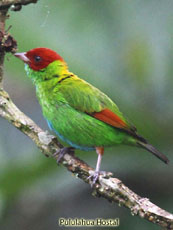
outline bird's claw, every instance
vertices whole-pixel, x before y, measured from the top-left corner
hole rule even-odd
[[[112,172],[110,176],[110,172],[108,175],[108,172],[104,171],[93,171],[95,172],[91,171],[89,172],[90,174],[90,176],[86,179],[93,182],[91,182],[91,187],[93,187],[95,185],[99,178],[99,176],[105,177],[109,177],[108,176],[110,177],[112,174]]]
[[[87,179],[89,182],[91,179],[92,183],[91,181],[91,187],[93,187],[98,179],[100,174],[100,172],[98,171],[93,171],[95,172],[91,174]]]
[[[65,148],[61,148],[60,151],[55,152],[53,155],[53,157],[56,157],[58,154],[57,163],[59,164],[61,160],[67,152],[68,154],[73,155],[74,155],[74,148],[72,147],[63,147]]]

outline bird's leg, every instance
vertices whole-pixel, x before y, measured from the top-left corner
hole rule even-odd
[[[74,155],[74,152],[75,148],[71,147],[63,147],[65,148],[61,148],[60,151],[55,152],[53,155],[53,157],[57,156],[58,154],[57,163],[59,164],[61,160],[67,152],[68,154],[73,155]]]
[[[100,174],[100,168],[101,164],[102,156],[104,152],[104,148],[102,147],[96,147],[96,152],[98,155],[96,167],[94,174],[91,175],[87,178],[90,179],[92,178],[92,188],[93,186],[96,182],[97,181]]]

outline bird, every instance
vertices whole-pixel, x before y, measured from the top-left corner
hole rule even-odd
[[[98,179],[101,173],[100,169],[102,157],[104,153],[104,148],[123,144],[125,145],[134,146],[145,149],[167,164],[169,161],[167,157],[150,144],[149,144],[147,140],[137,133],[136,127],[129,122],[124,116],[115,103],[105,94],[97,88],[80,78],[76,75],[69,71],[67,64],[61,56],[56,52],[48,48],[40,47],[29,50],[28,52],[16,53],[14,55],[25,63],[25,68],[27,75],[32,81],[36,88],[36,94],[42,109],[43,115],[47,122],[49,127],[62,141],[66,142],[70,147],[63,147],[58,157],[58,162],[68,151],[72,152],[76,149],[87,151],[95,150],[98,156],[94,174],[90,176],[94,185]]]

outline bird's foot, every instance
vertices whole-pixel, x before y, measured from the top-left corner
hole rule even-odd
[[[60,151],[55,152],[53,155],[53,157],[57,156],[58,154],[57,163],[59,164],[61,160],[67,152],[68,154],[73,155],[74,155],[74,152],[75,148],[71,147],[63,147],[65,148],[61,148]]]
[[[99,176],[105,177],[109,177],[112,176],[112,173],[109,172],[109,173],[105,171],[93,171],[95,172],[91,171],[90,172],[89,171],[90,175],[87,179],[87,180],[91,181],[91,187],[95,187],[94,186],[98,180],[99,178]]]
[[[99,171],[95,171],[89,174],[91,175],[86,179],[89,181],[91,181],[91,187],[93,187],[97,181],[99,177],[100,173]]]

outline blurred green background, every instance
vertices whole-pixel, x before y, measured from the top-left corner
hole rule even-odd
[[[173,80],[172,76],[173,72],[173,1],[169,0],[162,1],[158,0],[143,1],[137,0],[130,1],[122,0],[84,0],[41,0],[36,4],[27,5],[19,12],[10,11],[10,18],[6,23],[13,26],[10,32],[18,42],[18,46],[20,53],[36,47],[48,47],[57,51],[68,62],[70,70],[99,88],[113,99],[117,103],[121,110],[138,128],[139,133],[145,137],[154,145],[169,157],[171,163],[167,166],[147,152],[139,149],[123,146],[106,150],[102,164],[102,170],[111,171],[128,186],[139,195],[150,198],[152,202],[173,213],[173,184],[172,176],[173,170],[172,161],[173,137],[172,133],[173,127],[173,92],[172,88]],[[11,229],[18,230],[28,229],[36,230],[63,229],[58,226],[58,217],[109,218],[120,218],[120,227],[115,229],[128,230],[160,229],[158,227],[137,217],[132,217],[129,210],[110,203],[103,199],[91,197],[91,188],[75,177],[61,166],[57,167],[56,162],[52,159],[45,158],[30,140],[6,121],[0,118],[0,229],[7,230]],[[9,93],[16,105],[44,129],[48,129],[35,95],[35,89],[25,73],[23,63],[11,55],[7,55],[5,65],[4,87]],[[77,151],[76,155],[94,167],[97,159],[95,152],[83,152]],[[106,229],[98,227],[94,229]]]

